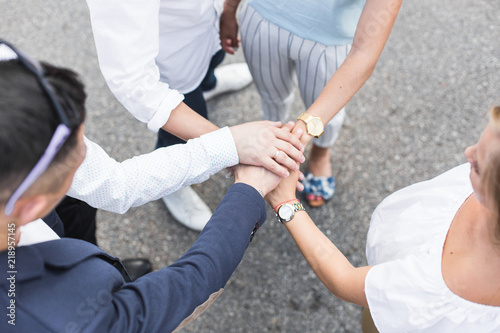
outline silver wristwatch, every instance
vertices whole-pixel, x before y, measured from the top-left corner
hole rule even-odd
[[[288,222],[292,220],[294,216],[296,211],[305,211],[305,209],[303,205],[299,202],[297,203],[285,203],[281,205],[277,208],[275,213],[277,218],[279,222],[284,223]]]

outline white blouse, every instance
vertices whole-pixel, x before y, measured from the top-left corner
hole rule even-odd
[[[369,265],[373,265],[365,279],[365,292],[372,317],[376,326],[380,332],[451,332],[455,333],[466,332],[500,332],[500,307],[484,305],[472,302],[455,295],[445,284],[441,269],[442,251],[450,225],[458,209],[473,192],[469,178],[470,164],[465,163],[433,179],[412,185],[396,192],[385,199],[373,213],[368,234],[366,252]]]

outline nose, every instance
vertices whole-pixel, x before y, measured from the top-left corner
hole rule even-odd
[[[476,147],[475,145],[471,146],[470,146],[465,149],[464,154],[466,158],[469,163],[473,163],[474,161],[474,154]]]

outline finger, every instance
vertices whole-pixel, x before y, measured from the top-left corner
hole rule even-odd
[[[302,192],[304,190],[304,186],[301,182],[297,182],[297,183],[296,187],[297,191]]]
[[[290,158],[293,163],[303,163],[305,160],[305,156],[304,156],[302,151],[299,150],[292,145],[288,142],[280,140],[275,141],[275,148],[281,151]],[[295,170],[295,167],[291,169]]]
[[[285,178],[289,176],[289,173],[287,169],[279,164],[274,160],[272,158],[268,158],[263,161],[263,167],[277,175],[281,177]]]
[[[294,131],[292,131],[293,136],[294,134],[300,141],[300,137],[301,138],[303,133],[304,133],[302,128],[299,128]]]
[[[287,130],[285,131],[291,132],[295,124],[293,123],[295,122],[291,122],[291,121],[286,124],[282,126],[282,129]]]
[[[290,170],[295,171],[299,169],[299,164],[293,159],[285,153],[285,152],[278,149],[278,155],[273,156],[274,160],[278,163]]]
[[[229,53],[231,52],[231,48],[224,43],[221,43],[221,47],[224,52]]]
[[[222,48],[225,52],[230,54],[234,54],[234,51],[232,47],[231,48],[232,42],[233,41],[229,38],[224,40],[226,41],[222,43]]]
[[[303,181],[305,177],[303,173],[300,171],[299,172],[299,176],[298,177],[299,181]]]
[[[282,128],[278,128],[280,129],[275,129],[275,136],[279,139],[286,141],[302,152],[303,152],[304,148],[303,144],[301,142],[297,137],[297,136]]]
[[[296,162],[284,153],[283,152],[274,160],[278,163],[284,167],[292,171],[295,171],[299,169],[299,166],[297,162]]]

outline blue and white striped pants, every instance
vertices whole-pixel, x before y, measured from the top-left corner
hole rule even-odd
[[[333,74],[345,59],[352,45],[326,46],[317,42],[301,38],[269,22],[245,2],[242,6],[239,17],[240,30],[244,54],[262,101],[263,118],[267,120],[288,122],[290,111],[294,98],[294,92],[296,84],[293,73],[296,73],[300,91],[306,110],[310,107],[319,95]],[[344,107],[325,127],[325,132],[321,137],[313,141],[315,145],[325,148],[332,146],[337,139],[345,117]]]

